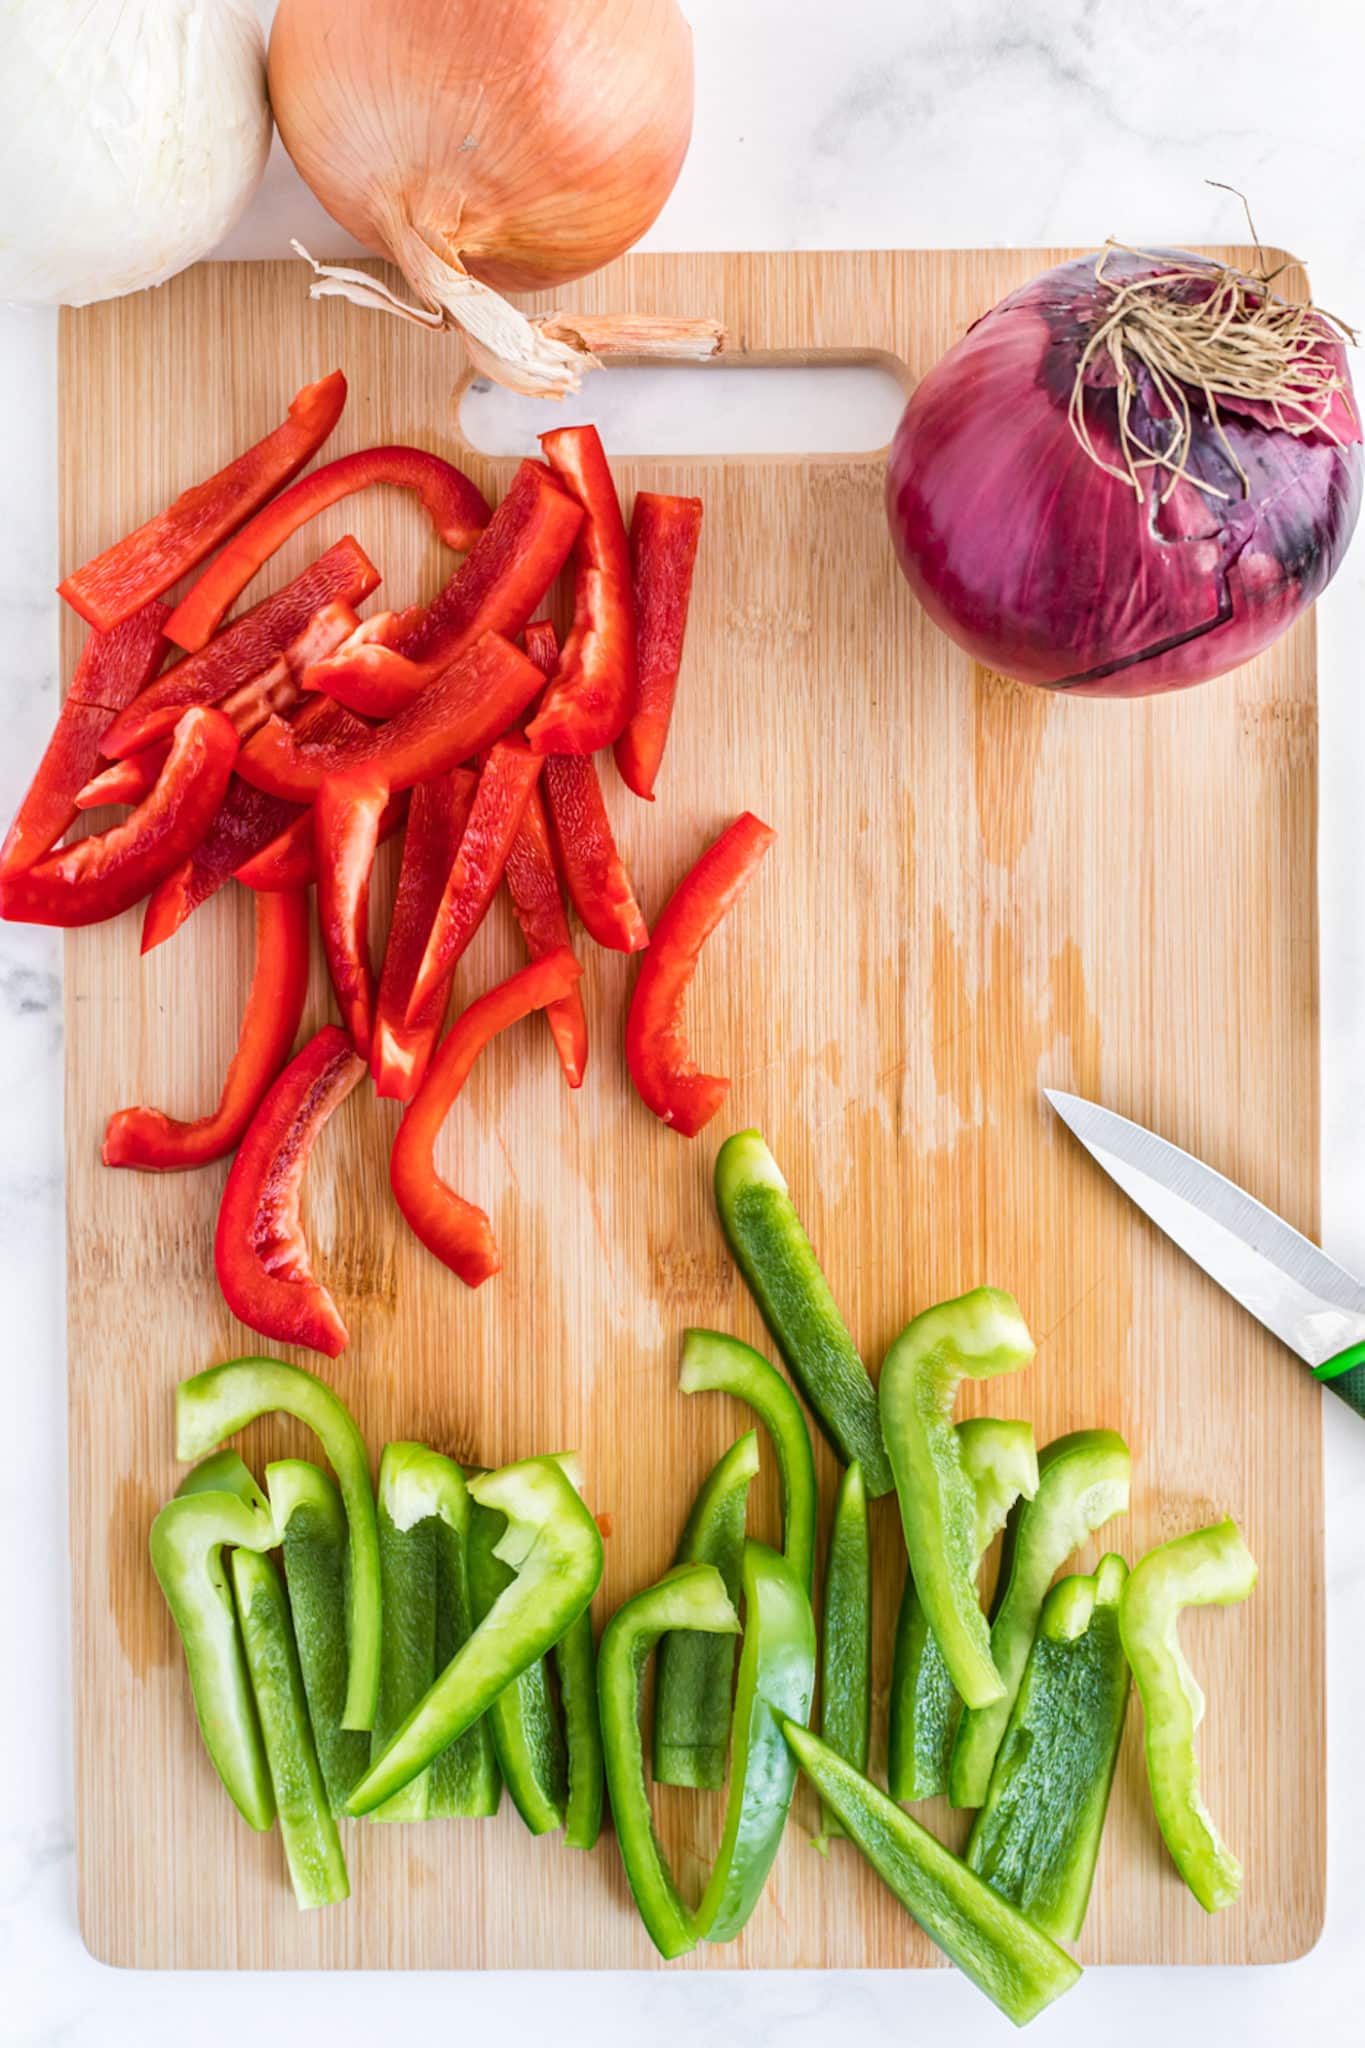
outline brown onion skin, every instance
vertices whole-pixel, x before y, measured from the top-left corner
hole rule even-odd
[[[1360,512],[1363,461],[1358,417],[1338,399],[1332,417],[1343,446],[1324,433],[1292,437],[1255,406],[1224,407],[1223,430],[1252,482],[1249,498],[1199,402],[1189,467],[1229,494],[1221,500],[1182,480],[1166,505],[1156,503],[1167,477],[1147,470],[1142,505],[1129,485],[1105,474],[1077,443],[1066,415],[1079,356],[1107,298],[1095,281],[1095,256],[1058,267],[1009,296],[976,323],[916,387],[893,441],[887,472],[887,515],[901,568],[928,614],[981,665],[1016,680],[1081,695],[1132,696],[1180,688],[1211,679],[1248,660],[1275,641],[1322,591],[1340,563]],[[1085,398],[1092,436],[1110,460],[1119,460],[1113,388],[1097,381]],[[1135,258],[1112,260],[1106,275],[1134,275]],[[1139,270],[1162,268],[1159,256],[1136,261]]]
[[[393,255],[397,230],[410,223],[443,256],[497,291],[550,290],[595,271],[627,250],[651,226],[674,186],[690,141],[693,112],[692,39],[676,0],[281,0],[270,41],[269,71],[272,108],[287,150],[308,185],[346,231],[381,256]],[[460,178],[461,152],[444,147],[451,134],[467,142],[471,178]]]

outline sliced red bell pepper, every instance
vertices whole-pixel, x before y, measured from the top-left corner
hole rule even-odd
[[[177,725],[171,750],[154,790],[120,823],[50,855],[32,867],[0,881],[0,918],[67,927],[95,923],[116,916],[137,902],[194,848],[207,830],[225,794],[239,742],[230,722],[209,706],[187,711]]]
[[[170,750],[170,741],[166,740],[109,765],[93,776],[77,792],[74,800],[77,812],[112,804],[136,805],[153,788]]]
[[[454,969],[486,915],[501,880],[509,852],[543,764],[519,738],[500,741],[490,749],[480,773],[478,787],[413,984],[405,1021],[416,1026],[443,1013]]]
[[[409,446],[383,446],[344,456],[322,466],[269,502],[236,533],[177,606],[166,628],[172,641],[192,652],[204,646],[245,586],[295,531],[339,500],[378,483],[414,490],[436,533],[452,550],[463,554],[471,548],[491,516],[487,502],[467,476],[440,457]]]
[[[195,567],[262,504],[301,470],[336,425],[346,398],[346,383],[341,371],[300,390],[291,403],[287,420],[213,476],[189,488],[161,513],[68,576],[58,587],[60,594],[91,624],[108,632]]]
[[[172,936],[193,912],[229,880],[237,867],[257,849],[273,841],[297,815],[295,807],[261,793],[233,774],[217,812],[200,842],[152,891],[145,908],[141,944],[144,955]]]
[[[141,1106],[117,1111],[108,1122],[101,1155],[106,1166],[161,1171],[195,1168],[224,1156],[236,1147],[267,1090],[288,1057],[303,1011],[309,979],[309,910],[305,891],[289,891],[256,897],[256,963],[238,1040],[215,1112],[190,1122],[175,1120],[159,1109]]]
[[[501,1262],[487,1214],[455,1194],[435,1172],[434,1149],[438,1133],[483,1046],[500,1031],[536,1009],[567,994],[582,971],[571,952],[564,948],[525,967],[466,1008],[443,1041],[422,1085],[403,1116],[391,1153],[389,1180],[405,1220],[428,1249],[472,1288],[498,1272]]]
[[[639,491],[634,504],[630,532],[634,609],[637,637],[637,685],[630,721],[615,743],[615,760],[624,783],[638,796],[651,802],[671,719],[680,666],[703,509],[701,499]]]
[[[38,769],[0,849],[0,878],[30,867],[54,847],[75,819],[78,793],[99,765],[101,738],[118,714],[147,685],[161,664],[167,644],[164,628],[168,608],[155,599],[110,633],[91,632],[82,649],[70,687]]]
[[[317,879],[313,809],[289,805],[285,807],[295,814],[286,828],[234,871],[234,878],[253,891],[269,892],[313,885]],[[377,843],[383,844],[403,827],[408,814],[410,792],[405,791],[390,799],[381,817]]]
[[[525,460],[468,558],[396,647],[361,645],[316,664],[303,679],[305,687],[322,691],[363,715],[387,717],[406,706],[454,661],[490,631],[511,639],[520,633],[568,557],[583,516],[579,504],[560,488],[543,464]]]
[[[561,868],[573,906],[589,935],[603,948],[630,953],[649,945],[650,934],[614,838],[595,763],[590,756],[555,754],[546,758],[543,789]]]
[[[378,840],[379,822],[391,792],[380,769],[363,767],[324,780],[313,808],[320,920],[328,969],[342,1018],[358,1054],[368,1062],[372,1039],[375,984],[368,935],[369,883]]]
[[[747,811],[737,818],[706,851],[678,885],[654,927],[652,943],[643,958],[630,1005],[626,1031],[626,1055],[631,1078],[642,1100],[660,1119],[690,1138],[717,1112],[731,1086],[728,1079],[701,1073],[691,1056],[682,1023],[682,1006],[702,947],[740,895],[776,833]]]
[[[379,1096],[408,1102],[423,1080],[444,1018],[445,1002],[433,1007],[429,1020],[412,1029],[405,1022],[411,992],[480,781],[472,770],[458,769],[418,786],[412,793],[399,882],[385,954],[376,1011],[370,1064]]]
[[[350,1338],[330,1293],[313,1275],[300,1218],[301,1189],[312,1148],[324,1124],[366,1071],[344,1030],[329,1024],[307,1043],[273,1083],[249,1124],[225,1185],[215,1236],[215,1265],[221,1289],[230,1311],[252,1329],[274,1341],[308,1347],[335,1358]]]
[[[302,802],[312,801],[326,776],[364,765],[383,770],[395,792],[462,764],[491,744],[519,718],[543,681],[539,671],[516,647],[490,632],[447,668],[434,684],[385,725],[321,745],[302,744],[297,729],[274,717],[243,748],[238,772],[261,789]]]
[[[103,737],[102,750],[108,758],[124,758],[167,736],[182,711],[190,704],[218,703],[251,682],[308,629],[317,612],[337,599],[352,607],[377,587],[380,575],[356,541],[347,535],[292,581],[229,624],[198,653],[185,656],[139,694]]]
[[[539,790],[532,788],[519,829],[508,852],[504,880],[532,962],[572,943],[547,817]],[[545,1013],[566,1080],[571,1088],[582,1086],[588,1051],[586,1018],[581,993],[576,985],[567,995],[545,1006]]]
[[[550,465],[586,512],[574,544],[574,616],[559,668],[526,735],[535,752],[586,755],[614,742],[625,726],[635,699],[637,661],[629,550],[620,507],[603,448],[595,426],[556,429],[539,437]]]

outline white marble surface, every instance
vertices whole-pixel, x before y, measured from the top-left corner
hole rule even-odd
[[[654,248],[1018,244],[1225,239],[1239,231],[1233,203],[1202,181],[1221,178],[1251,193],[1264,235],[1311,258],[1320,299],[1365,322],[1365,205],[1359,88],[1365,57],[1365,16],[1353,0],[1219,6],[1211,0],[843,0],[684,0],[696,30],[699,89],[695,145],[675,195],[649,241]],[[698,2034],[797,2048],[839,2035],[875,2043],[953,2032],[958,2041],[1004,2038],[1006,2024],[950,1974],[726,1977],[193,1977],[109,1972],[85,1956],[74,1920],[67,1625],[59,952],[49,936],[0,925],[0,1299],[6,1303],[10,1426],[0,1498],[0,1554],[7,1563],[0,1718],[0,2039],[73,2048],[168,2048],[188,2037],[204,2048],[251,2036],[348,2044],[418,2028],[522,2040],[680,2043]],[[1265,1971],[1095,1971],[1039,2028],[1055,2044],[1270,2044],[1303,2037],[1336,2048],[1363,2038],[1356,1964],[1365,1873],[1365,1789],[1355,1727],[1365,1683],[1365,1437],[1345,1410],[1325,1401],[1329,1625],[1329,1885],[1326,1933],[1309,1959]],[[1365,1046],[1365,947],[1360,938],[1359,782],[1365,771],[1365,704],[1358,673],[1365,628],[1365,542],[1321,607],[1324,1232],[1329,1249],[1365,1272],[1365,1101],[1357,1081]],[[57,703],[53,317],[0,311],[0,812],[13,809]],[[232,253],[272,254],[318,219],[284,164],[277,163]]]

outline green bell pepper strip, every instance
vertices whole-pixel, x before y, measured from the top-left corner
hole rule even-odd
[[[861,1462],[867,1494],[874,1499],[891,1491],[895,1482],[882,1435],[876,1390],[840,1313],[776,1161],[759,1131],[751,1129],[731,1135],[718,1152],[714,1175],[715,1199],[727,1241],[786,1363],[830,1443],[844,1462]]]
[[[653,1776],[658,1783],[716,1790],[723,1786],[731,1724],[735,1642],[730,1635],[704,1632],[665,1634],[659,1646],[656,1668],[653,1719]],[[699,1562],[714,1565],[733,1605],[739,1601],[748,1489],[759,1468],[757,1432],[749,1431],[718,1459],[696,1495],[674,1558],[675,1566]]]
[[[835,1501],[825,1572],[822,1645],[820,1734],[823,1741],[861,1773],[866,1773],[870,1730],[871,1694],[871,1565],[866,1493],[861,1463],[855,1459],[842,1475]],[[822,1808],[819,1846],[843,1831],[831,1809]]]
[[[315,1744],[332,1812],[342,1812],[347,1795],[369,1765],[370,1741],[367,1732],[346,1730],[342,1724],[346,1691],[345,1588],[348,1528],[340,1494],[330,1476],[307,1460],[291,1459],[268,1464],[264,1475],[282,1546],[286,1585]]]
[[[743,1401],[757,1414],[770,1435],[777,1455],[783,1507],[783,1551],[810,1594],[813,1583],[818,1504],[814,1462],[809,1432],[799,1402],[780,1373],[752,1347],[732,1337],[703,1329],[690,1329],[685,1332],[679,1387],[686,1394],[710,1390],[726,1392]]]
[[[348,1812],[366,1814],[410,1780],[487,1711],[499,1694],[560,1638],[592,1599],[603,1569],[602,1540],[596,1524],[559,1463],[543,1457],[511,1465],[468,1482],[475,1503],[506,1516],[507,1525],[495,1552],[517,1574],[514,1582],[498,1598],[350,1796]]]
[[[981,1709],[964,1711],[958,1728],[950,1766],[949,1793],[953,1806],[980,1808],[985,1802],[997,1753],[1003,1739],[1048,1588],[1061,1565],[1097,1528],[1128,1508],[1131,1460],[1125,1441],[1112,1430],[1077,1431],[1054,1440],[1039,1453],[1037,1492],[1017,1508],[1008,1525],[990,1634],[991,1651],[1004,1688],[1001,1698]]]
[[[986,1379],[1020,1370],[1030,1362],[1035,1348],[1014,1299],[996,1289],[980,1288],[922,1313],[906,1326],[887,1353],[880,1384],[882,1426],[896,1482],[907,1553],[918,1596],[942,1652],[953,1686],[969,1706],[983,1706],[1005,1696],[1006,1686],[993,1661],[989,1631],[978,1599],[975,1490],[962,1465],[960,1441],[951,1418],[961,1379]]]
[[[435,1523],[428,1512],[411,1512],[411,1502],[401,1502],[406,1467],[431,1455],[424,1445],[395,1441],[384,1446],[379,1469],[377,1500],[383,1622],[379,1695],[371,1737],[371,1760],[380,1758],[398,1728],[435,1682],[437,1614]],[[375,1821],[418,1822],[428,1818],[431,1772],[420,1772],[370,1815]]]
[[[430,1450],[420,1464],[413,1462],[406,1466],[403,1509],[417,1517],[430,1516],[435,1542],[436,1590],[435,1671],[442,1672],[475,1628],[469,1572],[473,1511],[465,1477],[457,1463]],[[496,1815],[501,1801],[502,1781],[488,1718],[485,1714],[436,1756],[429,1768],[428,1817],[484,1818]]]
[[[907,1571],[898,1617],[893,1658],[888,1739],[888,1789],[895,1800],[912,1802],[938,1796],[947,1791],[950,1759],[961,1703],[915,1588],[913,1574]],[[1034,1495],[1039,1482],[1038,1463],[1031,1425],[1024,1421],[971,1418],[956,1424],[962,1466],[974,1489],[976,1521],[974,1546],[977,1570],[1017,1499]]]
[[[343,1852],[324,1783],[309,1718],[303,1679],[284,1587],[268,1557],[239,1548],[231,1557],[234,1594],[277,1807],[286,1857],[297,1904],[306,1909],[344,1901],[351,1892]]]
[[[381,1583],[376,1516],[368,1458],[362,1437],[347,1409],[325,1384],[299,1367],[269,1358],[246,1357],[213,1367],[181,1383],[176,1392],[177,1457],[188,1461],[211,1449],[263,1414],[278,1411],[293,1415],[316,1434],[338,1481],[348,1525],[347,1627],[348,1669],[342,1727],[355,1730],[372,1728],[377,1703],[381,1647]]]
[[[602,1828],[604,1797],[604,1764],[597,1695],[595,1641],[590,1607],[584,1610],[555,1645],[553,1655],[558,1678],[567,1752],[568,1792],[564,1810],[564,1845],[588,1852],[595,1847]]]
[[[808,1721],[814,1692],[817,1654],[815,1626],[808,1591],[790,1561],[764,1544],[749,1539],[745,1545],[742,1574],[745,1614],[736,1690],[727,1806],[720,1846],[695,1917],[697,1934],[714,1944],[732,1940],[743,1930],[758,1901],[782,1839],[795,1787],[797,1765],[783,1735],[784,1720]]]
[[[539,1657],[507,1684],[490,1705],[486,1716],[500,1772],[519,1814],[532,1835],[551,1833],[564,1827],[568,1790],[568,1758],[565,1740],[552,1694],[545,1655]],[[479,1624],[513,1583],[516,1575],[496,1553],[506,1525],[503,1517],[490,1509],[474,1509],[468,1566],[474,1623]]]
[[[983,1808],[977,1815],[966,1849],[967,1865],[1056,1941],[1075,1940],[1082,1933],[1128,1704],[1130,1673],[1119,1633],[1119,1600],[1128,1569],[1120,1556],[1108,1554],[1092,1576],[1066,1577],[1048,1593]]]
[[[275,1818],[275,1802],[244,1649],[223,1552],[225,1545],[265,1552],[278,1540],[271,1515],[233,1490],[197,1491],[191,1474],[191,1490],[168,1503],[153,1520],[149,1539],[152,1565],[182,1640],[198,1721],[208,1755],[229,1794],[249,1825],[265,1832]]]
[[[607,1785],[617,1840],[628,1883],[647,1931],[659,1952],[668,1960],[692,1950],[698,1938],[694,1917],[680,1896],[655,1829],[646,1780],[640,1710],[644,1671],[652,1646],[667,1632],[689,1630],[739,1635],[740,1624],[717,1569],[704,1563],[677,1567],[654,1586],[626,1600],[603,1631],[598,1658],[598,1691]]]
[[[1154,1811],[1167,1848],[1198,1901],[1210,1914],[1233,1903],[1240,1894],[1242,1867],[1222,1839],[1202,1799],[1194,1735],[1204,1713],[1204,1697],[1183,1654],[1178,1635],[1179,1614],[1187,1605],[1228,1605],[1247,1599],[1257,1582],[1257,1566],[1235,1522],[1230,1519],[1179,1537],[1148,1552],[1130,1573],[1119,1603],[1121,1639],[1143,1704],[1146,1763]]]
[[[1017,2025],[1025,2025],[1080,1979],[1081,1966],[891,1800],[807,1730],[790,1721],[785,1724],[785,1737],[822,1800],[838,1814],[848,1836],[910,1915],[948,1957]]]

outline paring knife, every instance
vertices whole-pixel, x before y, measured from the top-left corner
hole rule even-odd
[[[1225,1291],[1311,1367],[1314,1374],[1360,1414],[1365,1416],[1365,1287],[1310,1241],[1235,1184],[1183,1150],[1117,1113],[1070,1094],[1044,1089],[1049,1104],[1099,1164],[1141,1210]]]

